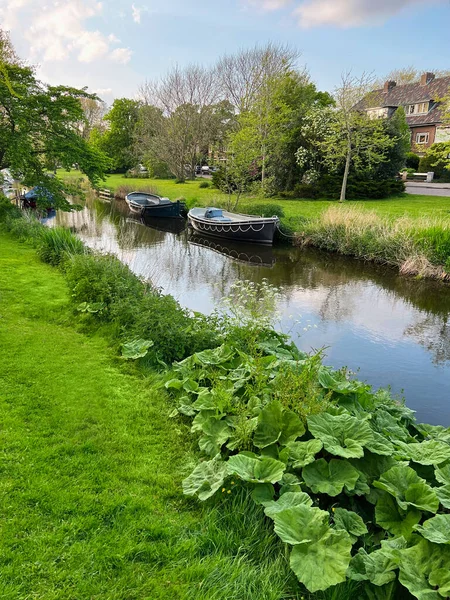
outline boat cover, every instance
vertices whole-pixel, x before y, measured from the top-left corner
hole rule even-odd
[[[214,219],[215,221],[226,222],[230,222],[231,220],[230,218],[223,215],[223,210],[218,208],[207,208],[204,213],[204,217],[210,219]]]

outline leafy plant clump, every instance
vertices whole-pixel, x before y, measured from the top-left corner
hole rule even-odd
[[[362,584],[366,598],[394,599],[405,593],[422,600],[450,597],[450,429],[416,423],[413,412],[394,400],[384,391],[373,392],[370,387],[321,365],[320,358],[304,355],[275,333],[259,343],[258,350],[253,356],[227,344],[195,354],[174,366],[176,376],[165,383],[176,400],[173,414],[189,419],[203,458],[183,483],[184,492],[203,501],[244,487],[273,524],[274,531],[290,549],[290,565],[299,580],[312,594],[347,581]]]

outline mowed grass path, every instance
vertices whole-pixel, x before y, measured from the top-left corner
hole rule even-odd
[[[150,600],[183,598],[188,584],[190,533],[199,516],[182,495],[181,482],[186,449],[175,423],[167,418],[168,407],[164,394],[155,389],[155,381],[125,373],[102,338],[84,335],[72,327],[65,281],[59,272],[39,262],[33,250],[0,233],[0,597],[4,600],[55,599]]]
[[[450,219],[450,198],[434,196],[404,194],[399,197],[394,197],[383,200],[371,200],[347,201],[341,206],[345,208],[357,208],[363,211],[372,211],[381,216],[394,219],[405,216],[413,218],[428,217],[442,217]],[[166,196],[173,200],[179,197],[185,198],[191,206],[205,206],[214,201],[219,206],[227,197],[215,188],[200,188],[200,183],[208,180],[201,178],[176,185],[175,180],[153,179],[141,179],[125,178],[119,174],[108,175],[103,186],[114,190],[121,185],[129,185],[137,190],[142,186],[154,186],[161,195]],[[248,206],[252,203],[277,203],[283,207],[286,217],[291,218],[300,217],[319,218],[322,213],[331,206],[338,206],[338,201],[301,199],[291,200],[280,198],[243,197],[240,204]],[[59,170],[58,175],[62,177],[81,177],[81,172]]]

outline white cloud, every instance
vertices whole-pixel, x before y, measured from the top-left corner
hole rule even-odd
[[[103,96],[112,96],[113,92],[112,88],[108,87],[109,88],[98,88],[93,90],[93,93],[97,94],[100,98],[103,98]]]
[[[131,9],[132,7],[132,17],[134,22],[140,24],[141,20],[141,13],[142,9],[132,4]]]
[[[17,31],[29,43],[30,57],[32,61],[43,63],[64,61],[72,56],[81,63],[91,63],[106,56],[110,53],[110,46],[121,41],[112,33],[107,35],[97,30],[88,29],[88,20],[102,14],[103,8],[102,2],[95,0],[53,0],[45,5],[40,5],[33,0],[0,0],[0,20],[3,28],[5,21],[13,33]]]
[[[113,61],[122,64],[126,64],[130,61],[132,54],[132,53],[131,49],[127,48],[117,48],[110,53],[109,58]]]
[[[431,0],[309,0],[303,3],[295,10],[295,14],[299,17],[300,26],[307,28],[328,25],[342,27],[352,27],[375,23],[378,24],[406,8],[415,5],[429,5]]]
[[[290,4],[291,4],[292,0],[248,0],[248,3],[252,6],[254,6],[264,11],[272,11],[281,9]]]
[[[321,26],[335,26],[343,28],[360,26],[368,24],[379,24],[409,7],[442,3],[446,0],[296,0],[296,7],[293,13],[298,19],[300,25],[305,28],[309,28]],[[246,0],[247,5],[266,11],[272,11],[284,8],[291,4],[292,0]]]

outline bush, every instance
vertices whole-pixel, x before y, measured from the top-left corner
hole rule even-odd
[[[423,173],[434,172],[434,177],[438,179],[448,172],[445,167],[447,163],[440,161],[436,163],[436,157],[434,156],[424,155],[426,156],[421,157],[418,169],[418,172]]]
[[[22,214],[19,208],[8,199],[4,195],[0,193],[0,222],[4,222],[8,218],[19,218]]]
[[[412,152],[408,152],[407,154],[406,152],[406,159],[405,166],[408,168],[412,168],[415,173],[419,168],[420,157],[416,154]]]
[[[37,219],[34,213],[29,213],[23,212],[18,218],[13,214],[8,215],[5,219],[4,224],[6,229],[20,241],[28,242],[35,246],[38,242],[45,229],[44,225]]]
[[[128,267],[123,264],[115,257],[111,255],[80,254],[72,257],[66,266],[66,274],[74,303],[78,305],[85,302],[89,304],[105,304],[105,309],[102,313],[102,317],[108,320],[108,311],[114,303],[124,300],[128,303],[136,302],[144,296],[145,288],[139,278],[130,271]]]
[[[273,203],[261,204],[252,204],[243,204],[240,210],[247,214],[255,215],[265,217],[269,217],[276,216],[280,218],[285,216],[284,210],[281,205]]]
[[[114,256],[90,254],[72,257],[66,268],[66,274],[74,302],[77,306],[81,305],[89,311],[89,307],[95,305],[97,311],[92,313],[94,319],[104,322],[114,323],[117,329],[115,334],[125,341],[136,338],[150,340],[154,343],[148,354],[147,361],[170,363],[175,360],[181,360],[190,353],[218,345],[218,334],[211,317],[192,317],[188,311],[182,308],[174,298],[161,294],[148,283],[144,283]]]
[[[44,228],[39,239],[37,252],[42,261],[55,266],[61,265],[63,261],[72,255],[81,254],[85,253],[86,249],[82,241],[74,234],[69,230],[63,227],[57,227],[53,228]]]
[[[203,181],[199,184],[199,188],[209,188],[210,186],[210,182],[208,181]]]
[[[303,183],[299,183],[294,186],[293,193],[293,198],[301,198],[314,199],[319,197],[318,189],[317,185],[307,184]]]
[[[404,182],[399,180],[392,179],[374,180],[359,178],[352,176],[348,179],[346,198],[350,200],[379,199],[383,199],[393,195],[397,195],[403,193],[405,189]],[[333,199],[339,199],[341,190],[342,180],[342,176],[330,175],[326,175],[316,184],[318,196]]]

